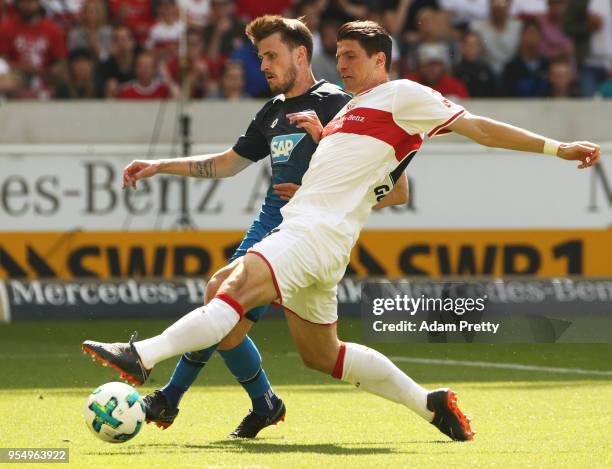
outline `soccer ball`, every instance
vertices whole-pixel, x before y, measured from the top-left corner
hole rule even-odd
[[[104,441],[114,443],[120,443],[130,440],[138,434],[145,419],[145,409],[144,404],[138,392],[130,385],[119,382],[111,382],[100,386],[91,393],[84,409],[84,416],[86,425],[96,436]]]

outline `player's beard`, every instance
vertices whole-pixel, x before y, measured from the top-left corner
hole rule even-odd
[[[285,75],[285,80],[276,87],[270,86],[273,95],[284,94],[293,88],[297,79],[298,70],[296,65],[292,64]]]

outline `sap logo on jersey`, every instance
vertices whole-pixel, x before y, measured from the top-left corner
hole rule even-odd
[[[304,137],[306,133],[297,133],[295,134],[281,135],[273,137],[270,145],[271,149],[272,164],[287,162],[290,158],[292,151]]]

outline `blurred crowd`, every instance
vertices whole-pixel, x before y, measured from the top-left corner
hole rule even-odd
[[[431,87],[452,98],[505,97],[612,97],[612,0],[188,0],[0,0],[0,99],[156,99],[178,97],[182,91],[193,99],[211,98],[237,100],[247,97],[267,97],[269,90],[259,67],[256,50],[244,35],[244,26],[251,19],[265,13],[304,18],[314,37],[313,69],[315,76],[342,85],[335,67],[336,31],[342,23],[357,19],[372,19],[384,25],[393,37],[392,78],[410,78]],[[183,34],[186,40],[181,51],[180,39]]]

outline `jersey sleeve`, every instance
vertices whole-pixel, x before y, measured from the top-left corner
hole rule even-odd
[[[317,113],[323,127],[325,127],[336,115],[351,99],[350,95],[343,93],[337,93],[339,94],[330,95],[324,102],[324,106],[320,106],[320,112]]]
[[[450,132],[446,127],[452,123],[466,111],[463,107],[447,99],[438,92],[430,88],[408,80],[400,80],[398,84],[393,98],[392,111],[395,122],[410,134],[425,133],[430,137],[441,134]]]
[[[251,122],[246,131],[243,135],[239,137],[232,149],[243,158],[256,162],[266,157],[270,154],[269,144],[265,136],[261,131],[258,124],[259,113]]]

